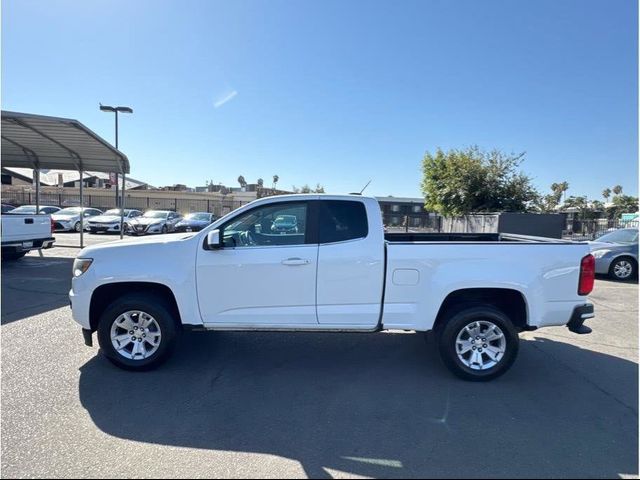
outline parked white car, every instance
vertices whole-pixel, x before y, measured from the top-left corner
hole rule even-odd
[[[132,219],[129,223],[130,227],[128,233],[134,235],[140,235],[158,233],[164,234],[166,233],[175,231],[176,224],[182,219],[182,216],[172,211],[162,210],[151,210],[146,212],[141,216]]]
[[[36,213],[36,205],[22,205],[11,210],[7,213],[18,214],[23,214],[32,215]],[[61,207],[51,206],[44,206],[40,205],[38,212],[40,214],[53,214],[59,211]]]
[[[379,205],[375,199],[358,196],[294,195],[263,198],[241,207],[197,233],[92,246],[81,251],[74,263],[70,297],[74,319],[82,326],[86,344],[91,345],[93,332],[97,331],[101,349],[112,362],[125,369],[142,370],[155,367],[170,355],[180,329],[213,330],[376,332],[383,330],[434,331],[442,360],[455,374],[470,380],[490,380],[508,371],[518,354],[519,332],[566,324],[575,333],[591,332],[582,322],[595,315],[587,297],[594,285],[594,259],[585,243],[503,234],[384,234]],[[278,217],[296,216],[296,230],[272,233],[271,227]]]
[[[122,209],[110,209],[100,215],[88,219],[85,229],[91,233],[106,232],[120,232],[121,215]],[[123,228],[124,232],[128,231],[130,227],[130,221],[142,215],[141,211],[133,209],[124,209],[124,221]]]
[[[67,207],[51,215],[51,217],[54,222],[55,231],[73,231],[80,232],[82,227],[80,219],[81,211],[86,223],[88,218],[97,216],[103,213],[101,210],[85,207]]]

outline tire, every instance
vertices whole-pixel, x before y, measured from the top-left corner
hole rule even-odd
[[[473,381],[488,381],[496,378],[507,372],[513,364],[517,356],[519,348],[519,336],[510,319],[500,310],[492,306],[471,306],[467,308],[456,310],[447,315],[443,327],[436,332],[439,351],[442,360],[447,368],[453,373],[464,380]],[[460,348],[473,348],[465,352],[461,352],[462,358],[458,353],[458,341],[462,342]],[[488,334],[495,337],[500,334],[499,338],[492,340],[486,340]],[[474,338],[470,337],[470,332],[479,334]],[[498,328],[490,329],[491,325]],[[481,366],[479,362],[485,364]]]
[[[628,281],[636,277],[638,271],[637,262],[631,257],[619,257],[612,262],[609,269],[609,277],[617,281]]]
[[[101,315],[98,327],[98,339],[102,353],[114,364],[120,368],[132,371],[143,371],[150,370],[159,366],[169,358],[175,346],[179,332],[179,328],[168,304],[162,297],[153,294],[136,293],[125,295],[117,299],[109,305]],[[121,353],[116,348],[112,339],[112,331],[116,336],[127,337],[133,332],[132,336],[136,341],[130,341],[128,337],[123,339]],[[138,325],[149,321],[150,316],[155,323],[146,326],[148,338],[140,340]],[[114,327],[115,322],[127,325],[132,329],[128,332],[120,326]],[[139,352],[133,348],[144,348],[146,355]],[[132,322],[128,323],[124,313],[129,313],[129,318]],[[157,341],[157,348],[152,345],[153,340]],[[134,312],[145,312],[142,317]]]
[[[9,261],[13,260],[17,260],[25,256],[28,252],[24,251],[22,252],[3,252],[1,255],[2,260],[6,260]]]
[[[169,231],[168,230],[166,223],[165,226],[164,224],[161,230],[161,234],[165,234]]]
[[[81,225],[79,221],[74,225],[74,231],[78,233],[80,233],[81,229]]]

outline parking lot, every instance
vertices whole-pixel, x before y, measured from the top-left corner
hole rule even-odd
[[[432,343],[419,334],[394,332],[374,334],[248,333],[185,333],[176,355],[161,369],[143,374],[120,371],[83,344],[80,328],[72,320],[67,298],[73,259],[79,249],[56,247],[39,256],[34,252],[18,262],[2,262],[2,469],[4,477],[300,477],[328,478],[345,477],[636,477],[638,473],[638,285],[599,279],[590,298],[597,308],[591,335],[577,336],[560,327],[524,334],[519,359],[507,375],[491,383],[477,384],[456,380],[440,363]],[[56,234],[58,245],[79,245],[78,234]],[[118,240],[118,236],[84,235],[87,243]]]

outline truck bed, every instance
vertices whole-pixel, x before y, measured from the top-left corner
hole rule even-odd
[[[504,233],[426,233],[409,232],[405,233],[385,233],[384,237],[387,242],[392,243],[432,243],[455,242],[471,242],[475,243],[480,242],[508,242],[531,243],[556,243],[569,244],[575,242],[550,238]]]

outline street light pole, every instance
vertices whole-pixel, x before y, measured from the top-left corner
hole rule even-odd
[[[122,199],[120,199],[118,192],[118,173],[115,171],[116,177],[115,186],[116,208],[121,208],[120,237],[123,238],[124,216],[124,200],[125,178],[125,174],[123,171],[122,184]],[[133,110],[129,107],[117,106],[119,107],[107,106],[100,104],[100,110],[102,111],[115,113],[115,147],[118,151],[118,113],[133,113]]]

